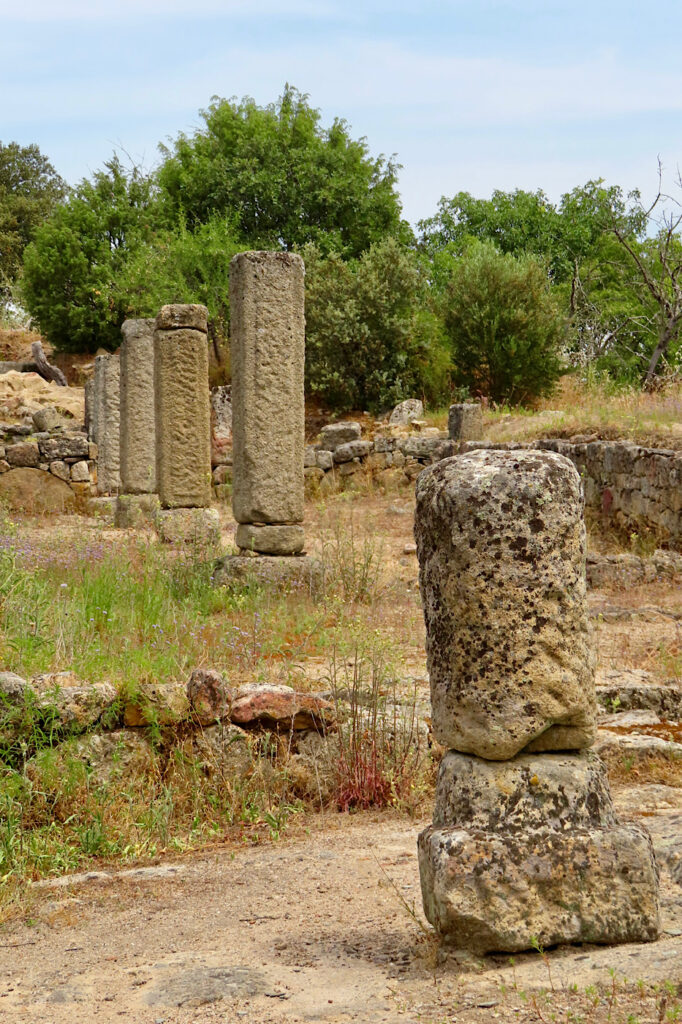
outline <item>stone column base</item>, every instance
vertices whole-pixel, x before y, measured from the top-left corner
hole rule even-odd
[[[159,537],[162,541],[169,543],[188,543],[217,544],[220,540],[220,521],[218,511],[212,508],[185,508],[163,509],[156,513],[155,523]]]
[[[273,555],[298,555],[304,548],[304,531],[301,525],[260,525],[243,523],[238,526],[236,534],[236,546],[245,551]]]
[[[129,494],[119,495],[116,501],[115,524],[118,528],[124,529],[129,528],[138,529],[153,525],[160,506],[158,494],[144,493],[146,494]]]
[[[87,503],[87,510],[88,514],[96,518],[106,525],[115,525],[116,515],[117,498],[113,496],[96,496],[89,499]]]
[[[255,556],[239,555],[230,555],[218,560],[213,577],[215,586],[234,585],[244,585],[250,583],[260,584],[274,589],[298,591],[319,597],[323,589],[325,572],[323,564],[317,559],[307,556],[279,556],[259,555]]]
[[[440,765],[434,821],[419,837],[419,863],[425,915],[434,927],[453,944],[476,953],[523,951],[538,943],[544,947],[567,942],[610,943],[654,941],[660,934],[658,876],[650,835],[641,824],[619,822],[614,815],[604,764],[594,755],[588,753],[521,755],[507,762],[491,762],[449,750]]]

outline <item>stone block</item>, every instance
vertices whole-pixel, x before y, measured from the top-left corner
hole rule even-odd
[[[4,459],[0,459],[0,474],[8,472],[11,468],[10,464]]]
[[[120,355],[120,458],[121,485],[126,494],[156,493],[156,428],[155,397],[154,340],[155,321],[150,319],[125,320],[122,326],[123,342]]]
[[[353,421],[340,421],[325,425],[320,432],[320,449],[334,452],[340,445],[361,439],[361,426],[359,422]]]
[[[298,523],[303,521],[304,404],[304,264],[298,255],[280,252],[245,252],[234,257],[230,265],[231,352],[233,423],[233,511],[239,523]]]
[[[333,465],[333,454],[331,451],[323,450],[316,450],[315,457],[315,465],[319,468],[324,471],[330,470]]]
[[[212,482],[213,486],[219,486],[227,483],[231,483],[232,477],[232,468],[227,465],[223,464],[215,467],[212,472]]]
[[[325,572],[323,563],[317,559],[307,556],[224,556],[217,562],[213,576],[214,586],[246,586],[254,584],[282,591],[288,591],[305,593],[315,598],[320,597],[324,590]]]
[[[7,446],[5,452],[5,457],[10,466],[19,467],[28,467],[37,468],[40,462],[40,455],[37,442],[24,441]]]
[[[417,483],[415,529],[420,565],[420,582],[427,632],[427,661],[431,684],[432,717],[434,736],[443,746],[495,760],[507,759],[522,750],[578,749],[592,744],[595,733],[594,657],[586,606],[585,541],[580,476],[567,458],[550,452],[478,450],[445,460],[421,472]]]
[[[218,511],[213,508],[174,508],[160,510],[155,519],[156,528],[160,539],[167,543],[180,543],[217,544],[220,540],[220,521]]]
[[[70,475],[72,481],[79,482],[89,482],[90,478],[90,473],[87,461],[79,461],[71,465],[70,470]]]
[[[304,546],[304,531],[302,527],[297,525],[267,525],[239,524],[235,540],[238,547],[243,550],[273,555],[295,555],[301,552]]]
[[[205,334],[207,333],[208,310],[205,306],[198,304],[169,304],[162,307],[156,318],[156,328],[162,330],[175,330],[185,328],[193,329]]]
[[[84,434],[76,434],[47,438],[39,442],[39,450],[45,461],[50,462],[61,460],[71,459],[75,461],[89,458],[89,443]]]
[[[50,464],[49,470],[53,475],[62,480],[66,481],[70,480],[70,467],[65,461],[57,460]]]
[[[316,449],[312,446],[306,446],[304,450],[304,469],[311,468],[316,466]]]
[[[448,435],[451,440],[472,441],[480,440],[483,435],[483,424],[482,411],[480,405],[473,403],[460,403],[450,405],[448,419]]]
[[[157,480],[161,503],[164,508],[208,507],[211,495],[210,410],[208,376],[208,344],[206,335],[203,331],[182,327],[171,330],[157,326],[154,338],[156,394]]]
[[[99,520],[104,524],[108,526],[114,526],[116,513],[117,497],[113,496],[90,497],[87,506],[88,514]]]
[[[370,441],[356,440],[339,445],[333,453],[333,459],[335,464],[340,464],[352,461],[356,459],[366,457],[372,449],[372,444]]]
[[[115,526],[122,529],[132,528],[137,530],[155,524],[157,514],[160,509],[160,502],[157,494],[147,494],[127,495],[119,495],[116,501],[115,518]]]
[[[191,711],[191,717],[193,721],[203,726],[210,725],[228,717],[232,705],[233,695],[222,674],[214,670],[205,668],[200,668],[193,671],[187,684],[187,694]]]

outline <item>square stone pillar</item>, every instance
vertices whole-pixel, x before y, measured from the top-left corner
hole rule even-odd
[[[208,371],[207,310],[201,305],[170,305],[162,307],[157,317],[154,338],[154,353],[157,471],[157,486],[161,504],[166,509],[208,507],[211,497],[210,412]]]
[[[120,489],[120,367],[118,355],[101,355],[96,357],[92,389],[92,424],[93,438],[98,447],[98,459],[97,488],[99,494],[116,494]]]
[[[304,263],[298,255],[280,252],[245,252],[233,257],[230,266],[231,354],[233,430],[233,512],[241,527],[236,538],[239,546],[264,553],[291,554],[301,551],[303,541],[304,486],[304,362],[305,340],[304,298]]]
[[[156,492],[156,436],[154,354],[154,340],[155,320],[150,319],[125,320],[122,326],[123,342],[120,355],[120,469],[122,490],[127,494],[150,494]]]

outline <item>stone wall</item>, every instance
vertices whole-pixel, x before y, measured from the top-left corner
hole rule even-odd
[[[54,511],[67,510],[79,500],[83,502],[96,493],[97,477],[97,445],[89,440],[85,433],[56,426],[48,430],[33,430],[27,425],[0,424],[0,497],[5,496],[11,507],[35,507],[35,511]]]

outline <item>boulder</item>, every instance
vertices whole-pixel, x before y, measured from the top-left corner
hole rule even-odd
[[[193,671],[187,684],[187,695],[191,711],[192,720],[202,725],[208,725],[229,717],[232,700],[232,692],[227,685],[223,676],[214,670],[205,668],[198,668]]]
[[[479,450],[445,460],[423,471],[417,482],[415,531],[420,567],[420,582],[427,633],[426,650],[431,686],[433,732],[440,745],[494,760],[504,760],[524,750],[578,749],[591,745],[595,734],[594,658],[587,612],[585,577],[585,537],[580,476],[567,458],[550,452],[506,452]]]
[[[592,754],[553,754],[523,755],[502,764],[452,752],[445,754],[439,773],[434,821],[419,837],[419,863],[426,917],[448,941],[479,954],[516,951],[568,942],[611,943],[653,941],[659,934],[658,874],[650,837],[642,825],[619,823],[615,816],[604,765]]]
[[[150,769],[154,762],[154,753],[149,738],[139,730],[120,729],[109,732],[94,732],[65,741],[57,749],[37,754],[26,767],[33,776],[42,769],[49,759],[49,771],[64,774],[75,760],[81,762],[87,770],[92,784],[103,785],[115,783],[120,787],[133,777]]]
[[[404,401],[395,406],[389,418],[389,426],[397,426],[406,425],[415,420],[420,420],[423,416],[424,412],[423,403],[418,399],[412,398]]]
[[[256,726],[285,732],[312,729],[323,731],[332,723],[334,715],[333,705],[320,695],[298,692],[286,685],[263,684],[251,684],[240,689],[235,697],[230,716],[233,723],[252,727]]]
[[[50,431],[60,424],[61,417],[57,409],[53,406],[46,406],[33,412],[32,417],[33,425],[37,431]]]
[[[325,568],[321,560],[306,556],[229,555],[217,560],[213,574],[213,582],[215,586],[239,586],[260,585],[279,590],[306,593],[316,598],[324,591]]]
[[[196,508],[178,508],[162,509],[156,514],[155,523],[159,537],[162,541],[173,544],[184,543],[209,544],[217,544],[220,539],[220,519],[217,509],[200,507]]]

